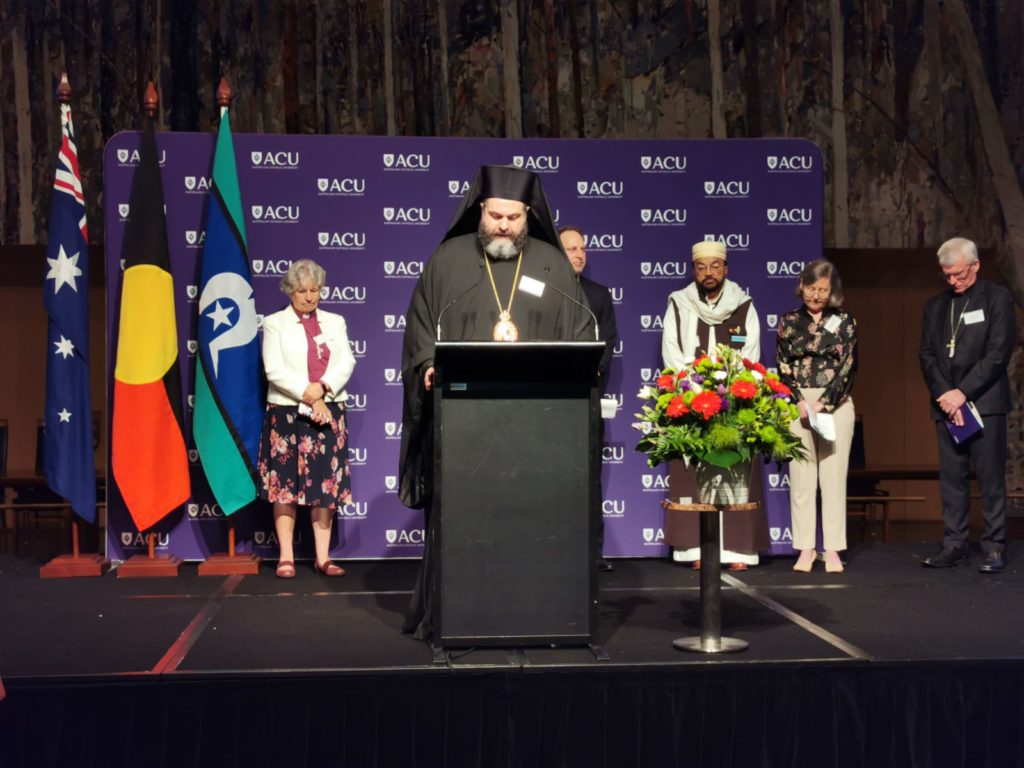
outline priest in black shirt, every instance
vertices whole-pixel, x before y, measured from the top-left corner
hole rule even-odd
[[[431,565],[432,423],[430,391],[433,385],[434,341],[569,341],[593,339],[593,326],[582,289],[563,252],[538,175],[506,166],[482,166],[417,284],[408,309],[402,355],[404,389],[403,424],[400,464],[400,497],[405,506],[424,509],[428,534],[424,559],[410,613],[402,630],[428,640],[432,633],[428,602]]]
[[[979,262],[976,244],[964,238],[952,238],[938,249],[940,271],[950,288],[929,300],[925,306],[919,355],[923,376],[930,392],[939,450],[940,488],[945,534],[941,552],[922,561],[928,567],[949,567],[969,558],[968,542],[970,490],[968,475],[972,459],[981,490],[985,529],[981,542],[984,557],[980,570],[984,573],[998,573],[1005,567],[1006,497],[1007,413],[1011,404],[1007,368],[1017,340],[1013,296],[1007,288],[978,278]],[[962,406],[972,401],[984,424],[981,432],[960,445],[955,444],[944,423],[963,424]]]

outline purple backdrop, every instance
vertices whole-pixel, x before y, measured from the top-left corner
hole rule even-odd
[[[278,283],[293,259],[312,257],[328,270],[323,307],[345,315],[358,364],[349,387],[349,420],[354,502],[339,513],[341,537],[332,553],[341,558],[409,557],[421,554],[422,516],[398,503],[396,478],[401,412],[400,352],[405,312],[412,287],[480,164],[512,164],[539,172],[558,224],[579,226],[587,233],[588,275],[612,290],[620,336],[606,391],[621,404],[615,418],[607,423],[603,478],[607,555],[664,556],[661,501],[667,491],[665,467],[651,469],[633,448],[638,435],[630,426],[638,404],[636,392],[660,367],[661,320],[669,293],[689,282],[689,247],[695,240],[723,239],[730,251],[730,278],[750,290],[762,322],[762,361],[774,365],[776,317],[798,303],[792,292],[801,266],[822,254],[822,159],[817,146],[805,140],[513,140],[235,134],[236,152],[258,312],[271,313],[287,304]],[[196,289],[214,141],[213,134],[167,133],[158,135],[175,290],[188,445],[192,446],[190,397],[195,361]],[[121,277],[122,244],[132,175],[138,161],[139,133],[114,135],[105,150],[108,381],[112,381]],[[191,452],[193,499],[158,526],[158,550],[196,560],[226,548],[226,523],[208,490],[194,448]],[[774,553],[790,553],[788,477],[769,471],[766,481],[767,512]],[[234,515],[241,549],[277,556],[269,505],[259,503]],[[108,556],[119,561],[145,548],[109,477]],[[309,518],[300,514],[299,553],[309,553]]]

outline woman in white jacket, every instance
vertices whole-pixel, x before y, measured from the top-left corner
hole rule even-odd
[[[297,505],[310,507],[315,549],[314,570],[328,576],[342,576],[346,571],[330,561],[329,552],[332,523],[337,507],[352,501],[344,407],[346,386],[355,366],[343,317],[317,308],[325,279],[325,270],[309,259],[293,262],[280,287],[289,296],[290,306],[263,319],[263,359],[268,385],[267,406],[260,450],[259,465],[262,484],[261,498],[272,501],[280,554],[276,575],[280,578],[295,577],[293,542]]]

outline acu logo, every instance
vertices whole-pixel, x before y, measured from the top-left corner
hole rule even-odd
[[[769,529],[772,542],[788,541],[792,542],[792,533],[790,527],[786,526],[787,527],[772,527]]]
[[[749,195],[750,189],[750,185],[749,181],[712,181],[704,181],[704,190],[707,196],[718,197],[737,197]]]
[[[656,544],[663,543],[664,539],[664,534],[663,529],[659,528],[658,529],[652,528],[643,528],[643,537],[646,544]]]
[[[225,517],[224,513],[221,510],[219,504],[208,504],[188,503],[188,516],[194,519],[221,519]]]
[[[367,502],[350,502],[339,507],[337,517],[364,518],[368,515],[368,507]]]
[[[212,185],[212,180],[207,177],[185,176],[184,179],[186,190],[190,192],[208,192]]]
[[[384,165],[386,169],[400,170],[427,170],[430,166],[430,154],[424,154],[410,153],[406,154],[384,153],[382,157]]]
[[[469,181],[449,180],[448,183],[448,190],[451,195],[463,195],[469,190],[470,186]]]
[[[687,161],[686,156],[641,156],[641,168],[645,171],[678,172],[686,171]]]
[[[185,233],[186,244],[189,246],[196,246],[203,245],[205,242],[206,231],[199,232],[195,230],[187,230]]]
[[[399,437],[402,433],[402,424],[395,422],[385,422],[385,432],[388,437]]]
[[[641,315],[641,325],[644,330],[661,330],[663,326],[662,316],[658,315]]]
[[[657,474],[644,474],[642,477],[642,484],[645,490],[668,490],[668,479],[665,475]]]
[[[299,165],[299,152],[294,152],[280,151],[276,152],[266,151],[251,151],[250,156],[253,167],[272,168],[297,168]]]
[[[625,451],[623,445],[619,444],[617,445],[607,445],[602,447],[602,461],[605,463],[621,463],[624,459]]]
[[[358,357],[365,356],[367,349],[367,344],[366,339],[362,340],[350,338],[349,340],[350,348],[354,356]]]
[[[738,250],[749,249],[750,243],[750,238],[749,234],[737,233],[730,233],[728,234],[704,234],[704,241],[709,242],[721,242],[729,249],[736,249]]]
[[[789,224],[811,224],[813,217],[813,210],[809,208],[795,208],[787,209],[767,208],[767,218],[770,223]]]
[[[384,322],[387,330],[394,330],[405,329],[406,325],[406,319],[404,315],[395,315],[389,314],[384,316]]]
[[[253,259],[253,269],[256,274],[272,274],[276,275],[281,274],[285,274],[292,264],[291,260],[284,259],[278,260],[257,260]]]
[[[622,197],[624,185],[622,181],[577,181],[577,191],[580,196],[591,197]]]
[[[614,250],[621,250],[623,247],[624,239],[624,235],[602,234],[592,234],[585,237],[585,248],[592,250],[603,250],[607,251]]]
[[[366,234],[361,232],[318,232],[318,242],[321,247],[345,249],[361,249],[365,247],[366,243]]]
[[[365,411],[367,404],[367,394],[361,394],[347,393],[345,403],[345,408],[355,411]]]
[[[766,317],[768,327],[773,329],[777,327],[778,319],[778,314],[768,314]]]
[[[768,478],[770,487],[773,489],[782,489],[790,487],[790,480],[788,474],[773,473],[769,473]]]
[[[254,205],[250,207],[254,221],[298,221],[300,216],[300,210],[299,206],[278,205],[277,206],[263,205]]]
[[[805,262],[801,261],[780,262],[778,261],[770,261],[766,263],[769,276],[798,276],[805,266]]]
[[[365,193],[365,179],[349,178],[318,178],[317,183],[318,191],[322,193],[335,194],[358,194],[360,195]]]
[[[513,165],[517,168],[521,168],[536,171],[555,171],[559,170],[560,160],[559,156],[548,156],[544,155],[538,156],[531,156],[517,155],[513,157]]]
[[[140,161],[140,149],[117,149],[117,159],[120,164],[137,165]],[[158,162],[161,166],[165,165],[166,159],[166,150],[160,150]]]
[[[810,171],[813,167],[813,156],[809,155],[798,155],[784,156],[770,155],[766,157],[767,166],[770,171],[784,171],[799,172]]]
[[[422,274],[423,266],[423,262],[419,261],[404,262],[384,261],[383,264],[386,276],[405,277],[417,277]]]
[[[349,447],[348,451],[349,455],[349,461],[354,464],[359,465],[365,464],[367,460],[368,452],[366,448],[355,448]]]
[[[386,368],[384,372],[386,382],[390,384],[402,382],[402,376],[400,370],[393,368]]]
[[[620,499],[607,499],[602,501],[602,513],[607,516],[623,516],[626,510],[625,501]]]
[[[147,535],[137,532],[125,531],[121,533],[121,542],[124,547],[143,548],[148,546]],[[168,532],[161,533],[157,532],[155,538],[157,547],[165,548],[169,546],[169,542],[170,536]]]

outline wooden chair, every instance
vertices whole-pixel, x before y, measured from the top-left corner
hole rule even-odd
[[[849,478],[847,482],[847,517],[860,518],[864,520],[868,534],[872,538],[876,537],[875,528],[880,516],[882,527],[882,541],[888,543],[890,539],[890,504],[897,502],[925,502],[927,497],[919,496],[893,496],[886,490],[877,488],[878,479],[869,477]],[[864,469],[866,465],[866,458],[863,423],[861,417],[857,415],[855,423],[849,465],[851,469]]]

